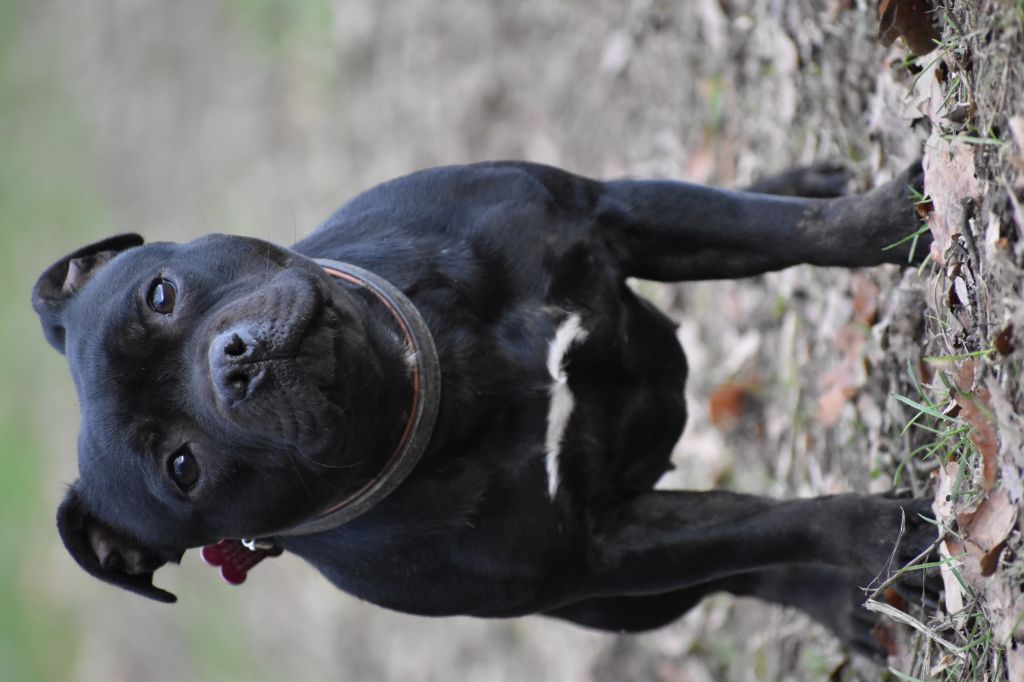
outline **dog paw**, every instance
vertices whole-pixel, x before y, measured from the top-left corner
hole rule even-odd
[[[805,167],[795,169],[796,175],[794,183],[795,187],[793,195],[814,198],[830,198],[842,196],[847,193],[851,172],[845,165],[835,162],[822,162]]]
[[[761,179],[751,185],[746,191],[768,194],[814,198],[832,198],[846,195],[850,172],[846,166],[836,162],[821,162],[812,165],[795,167],[776,175]]]
[[[886,262],[905,265],[920,265],[928,255],[932,239],[930,231],[917,213],[916,202],[923,194],[924,178],[921,159],[908,166],[893,180],[864,195],[869,202],[873,221],[879,230],[879,242],[885,254],[884,258]]]
[[[929,607],[937,606],[942,586],[938,568],[918,568],[919,565],[931,563],[937,556],[936,542],[938,535],[931,508],[931,500],[927,498],[904,498],[881,495],[870,498],[857,523],[863,525],[859,550],[860,566],[876,576],[876,584],[898,574],[898,578],[891,586],[906,600]],[[916,560],[916,565],[906,568]]]
[[[923,183],[923,176],[920,162],[914,162],[896,178],[864,194],[828,199],[823,214],[825,228],[815,237],[823,255],[822,264],[852,266],[868,266],[891,263],[907,266],[922,263],[930,252],[931,234],[918,215],[915,203]]]
[[[794,604],[827,628],[851,651],[877,661],[882,661],[889,655],[895,653],[895,640],[891,626],[881,615],[865,608],[865,602],[872,591],[870,586],[875,577],[871,574],[854,569],[834,567],[809,569],[802,567],[790,570],[790,577],[799,580],[800,588],[793,592],[798,597]]]
[[[829,602],[832,609],[829,622],[825,623],[849,650],[876,661],[882,661],[888,656],[896,653],[892,635],[882,617],[864,607],[867,597],[864,587],[871,578],[865,575],[863,580],[856,583],[837,585],[835,594]]]

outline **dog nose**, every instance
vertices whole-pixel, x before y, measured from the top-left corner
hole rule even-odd
[[[256,351],[257,342],[248,331],[242,328],[235,328],[218,334],[209,345],[209,364],[214,388],[220,398],[229,403],[236,403],[248,399],[266,371],[257,362]]]
[[[224,354],[229,357],[240,357],[248,350],[248,346],[244,340],[235,332],[228,332],[229,338],[225,341],[222,349]]]

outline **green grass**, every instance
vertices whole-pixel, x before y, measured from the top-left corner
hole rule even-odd
[[[948,141],[957,141],[975,145],[1004,146],[1006,142],[996,137],[990,132],[988,137],[982,137],[974,135],[954,134],[941,135],[942,139]]]
[[[953,503],[965,503],[977,498],[984,493],[976,488],[974,473],[980,466],[980,454],[970,439],[972,428],[965,420],[944,411],[956,390],[942,372],[942,368],[958,360],[974,359],[985,360],[992,356],[991,350],[968,353],[928,356],[927,360],[936,367],[936,380],[930,385],[921,384],[910,366],[908,372],[914,395],[893,395],[894,399],[910,409],[911,415],[905,422],[903,433],[913,429],[925,435],[924,442],[901,461],[894,475],[894,485],[899,484],[911,459],[937,460],[940,465],[950,462],[957,463],[957,472],[950,489]],[[942,636],[958,644],[958,656],[945,660],[946,667],[940,665],[934,676],[930,672],[942,659],[941,652],[918,645],[911,672],[888,669],[895,680],[946,680],[1003,679],[1005,662],[999,648],[993,640],[993,628],[955,564],[956,557],[921,564],[907,570],[919,570],[944,564],[951,570],[955,579],[964,587],[967,606],[954,618],[947,620]],[[956,529],[949,529],[950,535],[957,536]]]
[[[894,679],[903,681],[908,682],[925,682],[919,678],[903,673],[893,668],[889,668],[888,671]]]

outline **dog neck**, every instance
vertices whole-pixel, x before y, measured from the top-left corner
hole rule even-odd
[[[354,265],[326,259],[317,259],[318,264],[332,277],[364,289],[387,309],[404,338],[404,354],[411,380],[411,405],[397,445],[378,471],[357,490],[334,502],[314,517],[273,534],[279,536],[307,535],[331,530],[347,523],[375,506],[397,488],[413,469],[428,445],[436,420],[440,401],[441,379],[439,362],[431,333],[419,312],[401,290],[374,273]]]

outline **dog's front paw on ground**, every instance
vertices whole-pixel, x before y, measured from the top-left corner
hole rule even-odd
[[[938,567],[929,566],[937,557],[937,540],[939,535],[931,507],[931,500],[926,498],[896,498],[877,495],[865,511],[871,518],[862,517],[858,522],[864,525],[859,564],[876,576],[876,585],[898,574],[891,587],[908,601],[931,608],[937,606],[942,586]]]
[[[872,577],[864,573],[859,580],[838,583],[828,594],[823,595],[819,605],[821,616],[814,612],[813,616],[832,630],[848,650],[877,661],[882,661],[895,650],[891,634],[883,627],[884,620],[877,614],[863,607],[866,597],[865,585],[870,583]]]
[[[924,177],[921,161],[918,160],[907,167],[893,180],[878,187],[864,196],[870,203],[870,209],[874,217],[872,223],[880,230],[879,243],[884,242],[883,248],[887,262],[905,265],[919,265],[927,258],[932,240],[930,232],[918,214],[916,203],[923,194]]]

